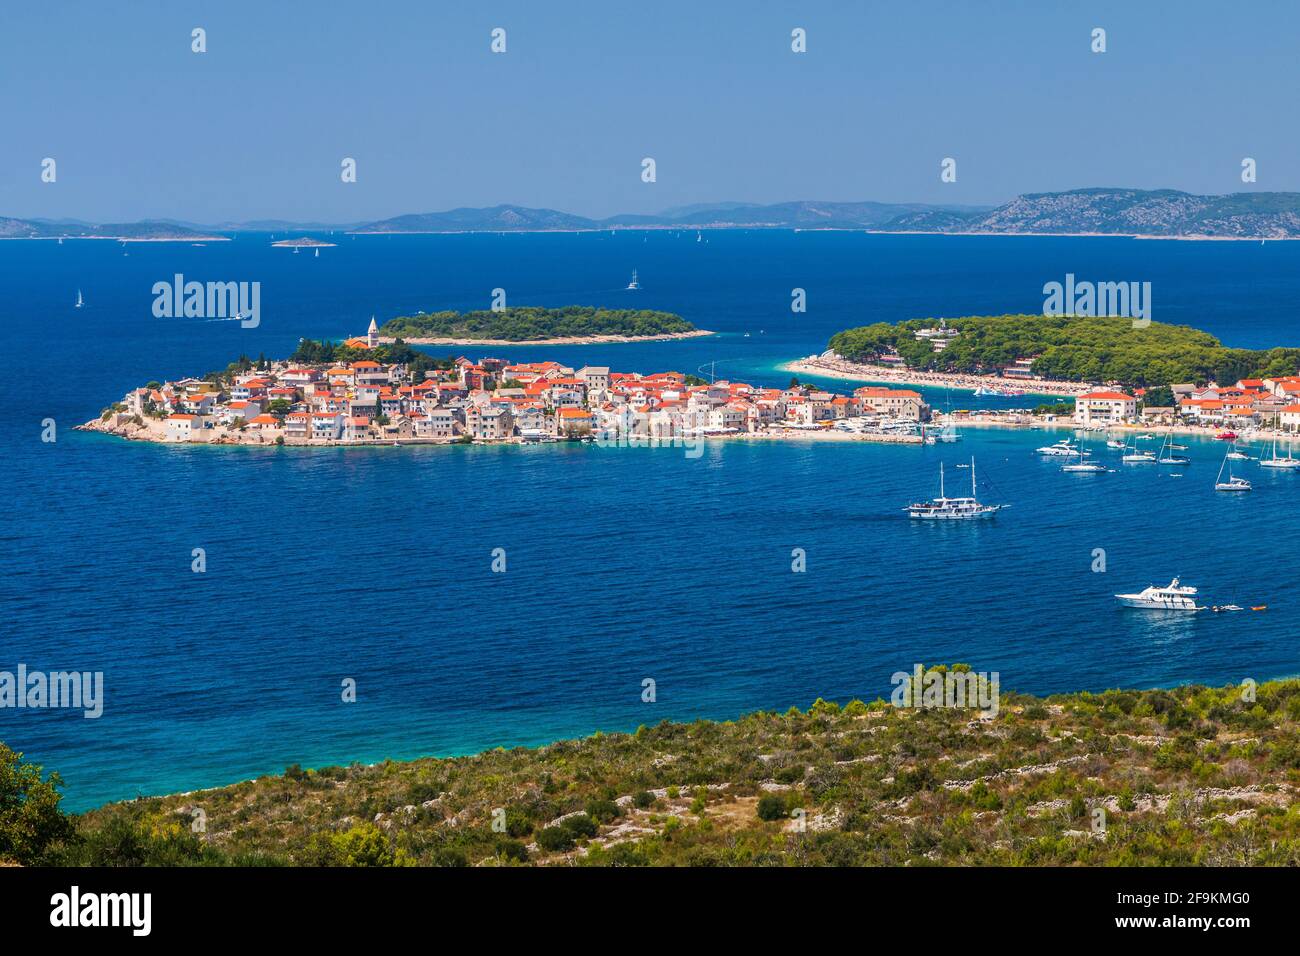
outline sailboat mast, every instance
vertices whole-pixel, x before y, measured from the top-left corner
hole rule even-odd
[[[972,455],[971,462],[972,493],[971,497],[976,499],[976,482],[975,461]]]
[[[944,466],[941,461],[940,470],[940,476],[941,480],[940,489],[940,499],[944,498],[945,493],[944,490]]]

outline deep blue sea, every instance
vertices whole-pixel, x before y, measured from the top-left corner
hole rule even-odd
[[[473,752],[674,719],[722,718],[829,698],[888,696],[891,674],[920,662],[963,662],[1001,675],[1002,687],[1036,692],[1261,679],[1300,672],[1296,609],[1300,604],[1300,477],[1243,466],[1257,490],[1237,497],[1211,491],[1223,446],[1193,441],[1185,478],[1147,465],[1100,476],[1064,474],[1032,452],[1049,434],[967,430],[963,443],[931,447],[763,442],[716,444],[695,460],[674,449],[609,449],[587,446],[312,449],[161,447],[72,431],[133,385],[220,368],[239,354],[285,356],[301,336],[337,337],[421,308],[485,308],[499,286],[513,305],[636,305],[675,311],[719,337],[666,343],[467,351],[645,371],[671,369],[776,385],[789,381],[776,365],[823,349],[834,330],[878,320],[1042,310],[1042,284],[1065,278],[1152,281],[1154,319],[1206,328],[1234,346],[1300,345],[1300,245],[1067,238],[919,237],[739,231],[690,233],[341,237],[318,257],[270,247],[268,236],[242,235],[227,244],[0,241],[0,327],[6,364],[0,422],[4,516],[0,554],[0,669],[104,671],[105,715],[94,721],[64,710],[0,710],[0,739],[65,777],[68,806],[230,783],[298,763],[306,766]],[[188,279],[262,282],[262,325],[152,317],[152,286],[180,272]],[[988,484],[981,497],[1013,506],[983,526],[917,526],[899,509],[936,489],[938,462],[953,466],[973,454]],[[1110,595],[1178,575],[1212,601],[1270,605],[1268,612],[1170,617],[1118,610]],[[930,394],[932,402],[974,407],[970,393]],[[790,312],[793,287],[807,290],[807,313]],[[207,573],[191,572],[191,549],[206,549]],[[358,702],[340,702],[343,679],[356,679]],[[43,418],[58,422],[58,441],[41,443]],[[491,572],[492,549],[506,549],[507,572]],[[807,552],[807,573],[791,572],[793,548]],[[656,680],[657,701],[642,702],[642,679]],[[1096,548],[1106,550],[1106,573],[1092,572]],[[622,291],[635,268],[644,290]]]

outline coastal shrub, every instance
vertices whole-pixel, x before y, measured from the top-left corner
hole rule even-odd
[[[440,787],[428,780],[416,780],[406,789],[405,803],[418,805],[437,798],[442,791]]]
[[[535,838],[539,847],[548,852],[562,852],[570,850],[575,846],[575,841],[568,829],[559,826],[545,827],[537,833]]]
[[[989,789],[985,781],[977,781],[966,793],[966,797],[974,809],[981,811],[993,811],[1002,809],[1003,801],[997,793]]]
[[[933,788],[936,782],[932,768],[927,764],[919,764],[913,768],[902,768],[895,775],[894,783],[890,789],[893,796],[909,796],[922,790]]]
[[[609,824],[618,819],[622,814],[622,809],[612,800],[604,799],[590,801],[587,805],[586,810],[587,815],[601,824]]]
[[[168,822],[139,820],[126,816],[114,816],[103,825],[85,829],[80,839],[68,846],[59,862],[64,865],[103,867],[153,867],[216,864],[223,862],[219,852],[206,847],[198,837],[174,821]]]
[[[756,810],[759,819],[769,821],[784,819],[786,814],[785,801],[782,797],[774,793],[765,793],[758,799]]]
[[[640,809],[646,809],[654,805],[656,801],[653,794],[645,790],[641,790],[636,793],[633,798],[634,805]]]
[[[1008,738],[1010,742],[1018,746],[1031,747],[1043,742],[1046,738],[1043,733],[1035,726],[1022,724],[1015,727],[1011,732]]]
[[[57,845],[73,836],[73,826],[70,820],[59,808],[61,779],[57,772],[43,778],[41,767],[23,760],[23,756],[0,742],[0,861],[28,866],[43,863]]]
[[[1284,768],[1289,769],[1300,769],[1300,746],[1294,738],[1281,741],[1275,744],[1269,755],[1267,764],[1270,769]]]
[[[469,867],[468,857],[462,849],[454,847],[441,847],[433,852],[429,861],[432,866],[452,868]]]
[[[575,838],[589,838],[595,836],[598,831],[598,824],[589,816],[585,812],[569,817],[562,821],[561,827]]]
[[[592,847],[589,853],[579,862],[583,865],[596,866],[649,866],[653,861],[651,848],[641,843],[625,842],[609,847]]]
[[[803,779],[805,774],[805,767],[801,764],[793,764],[780,767],[774,772],[774,777],[777,782],[788,784],[797,782]]]
[[[833,790],[840,785],[843,779],[843,772],[839,767],[832,765],[815,767],[807,776],[805,782],[806,789],[816,797],[820,797]]]
[[[516,840],[506,840],[497,845],[497,856],[501,859],[513,862],[528,862],[528,852],[524,844]]]
[[[372,823],[362,823],[344,832],[325,835],[319,833],[313,840],[308,853],[312,865],[321,866],[356,867],[382,867],[404,865],[410,862],[403,851],[394,851],[384,833]]]

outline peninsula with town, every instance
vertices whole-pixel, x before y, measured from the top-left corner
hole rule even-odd
[[[597,440],[666,443],[701,437],[819,435],[824,437],[892,442],[920,442],[917,426],[929,419],[932,410],[915,390],[864,387],[847,396],[792,382],[788,388],[764,388],[741,382],[711,381],[678,372],[617,372],[606,366],[569,367],[553,361],[514,363],[498,358],[433,357],[398,339],[385,343],[373,318],[366,334],[336,343],[304,340],[287,360],[241,358],[221,371],[176,381],[152,382],[133,389],[82,428],[139,440],[174,443],[279,445],[513,443]],[[837,421],[854,426],[852,430],[828,431]]]

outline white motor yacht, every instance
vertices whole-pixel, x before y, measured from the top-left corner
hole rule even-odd
[[[1036,449],[1037,453],[1048,456],[1073,456],[1079,454],[1078,446],[1073,444],[1069,439],[1063,439],[1050,445],[1040,447]]]
[[[1116,594],[1115,597],[1122,606],[1134,608],[1186,611],[1196,611],[1204,608],[1197,604],[1195,597],[1199,590],[1194,587],[1180,585],[1179,579],[1175,577],[1167,587],[1149,586],[1138,593]]]

